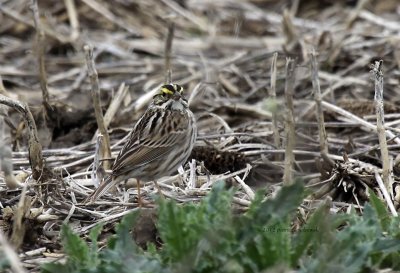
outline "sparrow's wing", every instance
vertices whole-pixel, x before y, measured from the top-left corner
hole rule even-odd
[[[130,172],[157,159],[165,157],[175,149],[179,145],[183,145],[188,133],[189,118],[184,112],[164,110],[157,107],[149,108],[135,126],[131,132],[128,141],[121,150],[112,167],[114,177]]]

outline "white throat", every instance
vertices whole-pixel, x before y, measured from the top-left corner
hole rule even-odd
[[[180,99],[177,101],[171,99],[165,104],[165,108],[172,110],[179,111],[183,111],[185,108],[184,101],[181,99]]]

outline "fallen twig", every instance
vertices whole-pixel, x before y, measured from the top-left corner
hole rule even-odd
[[[165,43],[165,53],[164,51],[165,57],[164,55],[165,61],[164,67],[165,71],[165,79],[164,83],[167,84],[171,83],[172,81],[171,59],[172,43],[173,42],[175,25],[173,21],[171,21],[168,27],[168,31],[167,36]]]
[[[375,171],[374,174],[375,174],[375,178],[381,190],[387,204],[392,214],[392,215],[397,217],[398,215],[393,203],[387,190],[382,179],[377,171]]]
[[[15,109],[15,110],[23,115],[28,131],[28,139],[29,159],[32,170],[33,179],[38,180],[43,172],[44,165],[42,151],[42,147],[39,141],[37,133],[36,124],[30,111],[28,106],[25,103],[14,100],[4,96],[0,95],[0,103],[6,105]]]
[[[295,145],[295,124],[294,113],[293,96],[295,81],[295,66],[296,64],[294,60],[288,58],[286,61],[286,67],[285,71],[286,75],[285,90],[286,110],[285,121],[285,134],[286,138],[285,153],[285,165],[283,179],[284,185],[288,185],[294,182],[293,179],[293,171],[292,169],[295,161],[293,152]]]
[[[0,245],[2,249],[2,253],[6,256],[14,273],[23,273],[27,272],[23,267],[17,254],[7,241],[2,231],[0,229]]]
[[[316,104],[316,116],[318,124],[319,137],[320,149],[321,153],[331,166],[334,166],[334,161],[330,159],[327,155],[329,154],[327,136],[325,128],[323,109],[321,103],[322,99],[318,74],[318,66],[316,58],[314,48],[309,54],[310,58],[311,72],[314,99]]]
[[[34,24],[36,31],[36,52],[38,60],[39,68],[39,75],[40,85],[42,92],[43,104],[46,111],[51,110],[52,108],[49,102],[49,93],[47,83],[47,75],[45,67],[45,60],[44,56],[45,50],[45,39],[44,32],[41,26],[40,17],[38,7],[37,0],[31,0],[31,7],[33,15],[34,20]]]
[[[278,150],[279,147],[280,149],[280,138],[278,125],[277,112],[276,89],[277,68],[277,60],[278,54],[279,53],[275,52],[272,59],[271,70],[271,80],[269,92],[269,96],[275,109],[273,109],[272,114],[272,127],[274,138],[274,144]],[[279,160],[279,158],[276,159]]]
[[[98,76],[97,72],[95,68],[93,53],[93,49],[90,45],[85,45],[84,48],[88,73],[90,79],[91,85],[91,92],[96,119],[98,128],[101,134],[103,135],[104,139],[101,146],[101,152],[102,158],[110,158],[111,154],[110,147],[110,141],[108,132],[106,126],[104,122],[103,114],[100,103],[100,92],[99,85]],[[104,163],[104,169],[110,169],[110,163],[106,160]]]
[[[380,149],[382,164],[382,171],[383,181],[388,192],[392,192],[392,186],[390,183],[391,180],[390,177],[391,172],[390,167],[390,162],[385,131],[384,124],[384,119],[383,96],[383,74],[381,69],[382,67],[382,61],[376,61],[372,68],[372,71],[375,77],[375,94],[374,99],[376,111],[377,123],[377,131],[379,139]]]

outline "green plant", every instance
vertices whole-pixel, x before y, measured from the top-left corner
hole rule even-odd
[[[5,255],[0,247],[0,272],[4,272],[5,270],[9,268],[9,266],[10,266],[8,261],[5,256]]]
[[[296,234],[295,249],[299,250],[293,255],[292,265],[300,264],[302,268],[301,272],[360,272],[367,269],[375,269],[384,268],[388,266],[396,270],[400,270],[400,242],[399,238],[400,232],[400,223],[399,218],[390,216],[383,202],[370,190],[370,194],[371,204],[365,204],[363,213],[360,217],[354,210],[349,214],[329,214],[329,208],[326,204],[319,208],[308,221],[308,225],[314,225],[318,227],[318,232],[315,236],[307,237],[309,234],[299,233]]]
[[[232,204],[233,190],[225,190],[222,183],[215,185],[211,193],[198,204],[189,204],[179,205],[170,200],[160,200],[158,214],[158,230],[163,243],[162,248],[158,250],[155,246],[150,244],[146,253],[132,241],[129,231],[137,216],[136,212],[124,217],[113,236],[104,250],[97,251],[97,239],[102,227],[97,227],[90,232],[91,246],[89,246],[65,225],[62,230],[62,237],[67,260],[62,264],[51,263],[43,266],[42,272],[54,273],[73,272],[204,272],[260,272],[267,269],[280,268],[295,269],[301,272],[361,272],[367,269],[377,269],[389,267],[400,270],[399,260],[400,242],[399,219],[389,215],[384,204],[371,192],[371,205],[365,204],[363,216],[353,211],[349,214],[335,214],[329,213],[330,206],[326,203],[316,210],[302,227],[292,232],[295,213],[304,196],[304,187],[298,182],[282,189],[275,198],[264,201],[264,193],[258,192],[247,213],[237,214],[233,213]]]

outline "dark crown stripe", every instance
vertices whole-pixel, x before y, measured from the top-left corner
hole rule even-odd
[[[162,88],[165,88],[172,92],[175,92],[176,91],[173,85],[170,84],[162,86]]]

